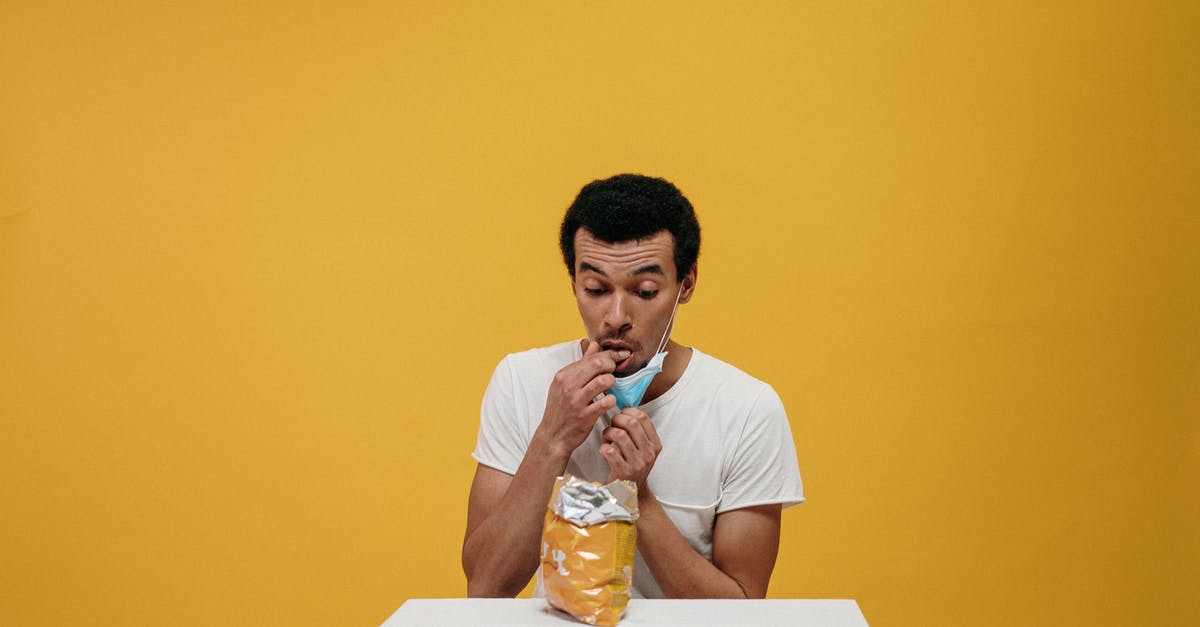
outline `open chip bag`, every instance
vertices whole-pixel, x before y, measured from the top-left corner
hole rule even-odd
[[[617,625],[629,600],[636,544],[637,492],[635,484],[628,481],[617,481],[603,486],[568,475],[556,480],[544,521],[541,563],[542,583],[547,600],[551,606],[568,613],[584,623],[595,625]]]

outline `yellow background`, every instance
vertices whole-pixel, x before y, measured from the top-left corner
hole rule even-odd
[[[3,3],[0,14],[0,625],[375,625],[408,598],[464,595],[459,554],[480,394],[502,355],[582,333],[556,247],[557,220],[583,182],[627,170],[669,177],[696,205],[705,231],[697,299],[681,309],[677,337],[773,383],[788,406],[810,503],[788,511],[771,597],[856,598],[873,625],[1054,625],[1197,624],[1200,581],[1200,185],[1198,12],[1194,3],[519,3]]]

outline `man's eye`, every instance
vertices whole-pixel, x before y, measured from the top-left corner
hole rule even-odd
[[[584,292],[590,295],[599,295],[603,294],[605,290],[602,288],[591,288],[585,287]]]
[[[648,300],[654,298],[658,294],[658,290],[641,290],[637,293],[639,297]]]

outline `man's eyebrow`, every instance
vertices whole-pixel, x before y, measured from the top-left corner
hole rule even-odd
[[[633,272],[632,275],[651,274],[656,274],[662,276],[666,276],[660,264],[652,264],[640,267]],[[581,262],[579,270],[581,272],[591,271],[607,278],[606,273],[597,267],[587,262]]]
[[[635,275],[646,274],[648,273],[666,276],[660,264],[652,264],[638,268],[633,274]]]
[[[607,277],[606,273],[589,263],[585,262],[581,262],[580,267],[580,272],[591,271],[603,276]]]

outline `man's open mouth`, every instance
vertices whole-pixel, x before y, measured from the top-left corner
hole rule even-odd
[[[600,343],[602,350],[626,350],[630,352],[629,356],[616,364],[615,369],[618,377],[623,375],[619,373],[627,373],[634,361],[634,357],[636,353],[636,349],[631,345],[624,342],[616,341],[609,341]]]

